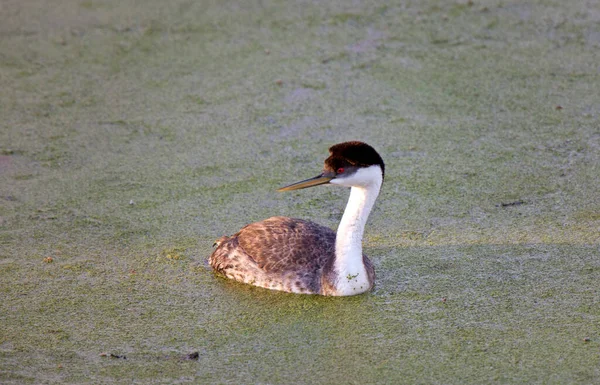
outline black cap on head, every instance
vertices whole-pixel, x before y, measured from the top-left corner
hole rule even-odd
[[[357,141],[353,141],[336,144],[329,149],[331,155],[325,160],[324,169],[323,173],[313,178],[294,183],[290,185],[278,189],[278,191],[288,191],[302,189],[319,185],[330,183],[331,180],[352,175],[360,168],[364,168],[376,165],[380,166],[383,178],[385,170],[384,162],[378,153],[372,147],[365,143]]]
[[[325,160],[325,168],[332,170],[335,170],[349,166],[361,168],[376,165],[380,165],[383,177],[385,173],[385,165],[380,155],[369,145],[363,142],[357,141],[350,141],[334,145],[329,148],[331,156]]]

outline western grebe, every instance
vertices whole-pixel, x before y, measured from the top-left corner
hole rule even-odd
[[[362,252],[362,239],[366,222],[383,183],[385,167],[381,156],[368,144],[356,141],[335,144],[329,149],[330,155],[324,162],[324,170],[320,175],[279,189],[278,191],[296,190],[328,183],[352,188],[347,205],[336,233],[331,229],[306,220],[283,217],[274,217],[245,226],[235,235],[222,237],[215,242],[216,248],[210,257],[209,262],[213,269],[230,279],[270,289],[296,293],[345,296],[363,293],[372,288],[375,275],[372,263]]]

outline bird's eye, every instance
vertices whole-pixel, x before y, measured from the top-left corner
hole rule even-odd
[[[337,169],[337,174],[340,174],[344,172],[344,168],[341,167]]]

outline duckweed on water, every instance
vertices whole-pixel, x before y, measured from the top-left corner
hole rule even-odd
[[[378,4],[334,1],[311,4],[290,2],[162,2],[151,0],[140,7],[130,2],[54,2],[51,8],[17,1],[5,5],[0,16],[0,265],[0,383],[117,383],[128,382],[273,383],[600,383],[599,261],[600,169],[598,42],[595,4],[570,2],[427,1]],[[278,214],[306,218],[336,228],[348,192],[324,187],[299,194],[276,194],[278,186],[318,173],[330,144],[359,139],[377,147],[386,162],[386,180],[366,229],[365,252],[375,264],[377,279],[373,292],[350,298],[325,298],[280,293],[218,279],[205,265],[213,240],[246,224]]]

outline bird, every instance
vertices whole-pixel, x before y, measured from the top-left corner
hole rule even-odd
[[[214,242],[215,249],[209,258],[209,264],[220,275],[233,280],[269,289],[301,294],[314,294],[328,296],[347,296],[360,294],[371,290],[374,284],[375,274],[373,264],[362,252],[362,240],[366,223],[384,180],[385,166],[381,157],[373,147],[361,141],[350,141],[333,145],[329,149],[330,156],[325,160],[322,173],[314,177],[282,187],[277,191],[289,191],[327,184],[350,187],[350,193],[346,207],[336,232],[329,228],[307,220],[278,216],[247,225],[234,235],[221,237]]]

